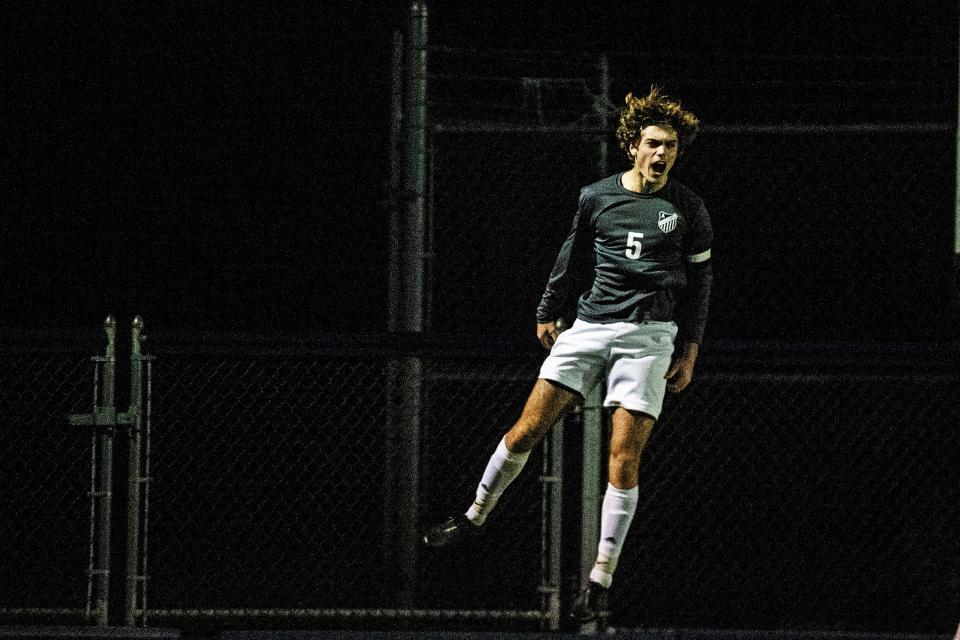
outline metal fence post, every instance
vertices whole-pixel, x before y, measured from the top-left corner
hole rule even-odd
[[[145,570],[146,549],[145,540],[141,540],[141,528],[145,526],[145,513],[142,509],[142,497],[149,480],[144,474],[143,462],[146,424],[144,416],[143,364],[150,359],[141,353],[141,343],[146,338],[143,334],[144,324],[140,315],[133,319],[131,335],[131,383],[129,415],[130,419],[127,490],[127,537],[125,611],[125,626],[135,626],[140,610],[145,617],[145,583],[146,579]]]
[[[582,461],[581,527],[580,536],[581,543],[579,580],[581,585],[585,585],[595,560],[599,540],[600,500],[603,493],[601,475],[601,457],[603,453],[602,422],[602,392],[599,384],[586,396],[583,410]]]
[[[425,220],[426,102],[427,9],[424,2],[417,0],[412,3],[409,16],[409,33],[407,53],[407,82],[404,111],[405,146],[404,193],[406,200],[405,215],[400,226],[401,282],[402,295],[398,307],[399,316],[397,330],[418,333],[423,331],[425,314],[424,267]],[[398,523],[398,554],[400,579],[399,600],[402,607],[412,607],[415,599],[418,555],[420,435],[423,399],[423,362],[421,357],[408,357],[400,361],[399,386],[401,419],[397,459],[401,466],[397,473]]]
[[[601,131],[598,137],[598,171],[600,179],[606,177],[608,170],[608,158],[609,154],[608,141],[608,131],[609,119],[607,110],[610,103],[609,90],[610,83],[608,58],[606,54],[601,54],[599,62],[600,75],[599,80],[599,88],[602,99],[596,103],[595,111]]]
[[[600,503],[604,485],[601,476],[601,457],[604,451],[603,440],[603,384],[598,384],[586,395],[583,409],[582,462],[580,542],[581,540],[579,583],[585,586],[595,560],[599,539]],[[599,65],[600,72],[599,83],[603,100],[597,104],[596,114],[603,133],[598,136],[598,172],[602,178],[607,175],[609,149],[607,140],[609,93],[609,65],[607,55],[602,53]]]
[[[90,482],[91,509],[90,544],[86,617],[100,627],[109,625],[113,463],[113,440],[117,425],[126,425],[129,429],[129,452],[127,510],[127,538],[125,624],[132,627],[136,621],[138,591],[145,594],[145,542],[141,543],[140,529],[146,530],[145,508],[141,513],[141,496],[147,481],[141,470],[141,463],[144,458],[143,364],[151,359],[141,353],[143,321],[138,315],[133,322],[131,364],[131,394],[129,411],[118,413],[115,406],[116,372],[116,321],[111,314],[104,323],[107,340],[106,355],[94,357],[95,371],[93,411],[89,414],[71,414],[67,416],[68,424],[91,427],[93,431]],[[101,364],[103,369],[102,384],[98,384]]]
[[[552,631],[560,630],[560,599],[562,514],[563,418],[550,431],[544,441],[541,482],[542,486],[542,499],[541,584],[539,588],[542,598],[543,626]]]
[[[427,8],[423,1],[414,1],[410,10],[409,35],[407,42],[407,79],[403,112],[403,121],[405,136],[405,161],[403,187],[406,204],[405,211],[400,227],[401,239],[401,284],[402,294],[399,304],[398,330],[419,332],[423,330],[424,307],[425,227],[425,193],[427,146],[426,134],[427,36]]]
[[[113,437],[116,424],[115,393],[116,371],[116,320],[111,314],[104,322],[107,344],[104,356],[94,356],[95,370],[93,413],[67,416],[68,424],[92,427],[90,490],[91,510],[86,618],[99,626],[107,626],[109,611],[110,548],[112,497]],[[97,388],[98,373],[102,364],[102,390]]]
[[[97,439],[98,482],[93,497],[97,501],[96,516],[96,560],[91,572],[94,585],[94,619],[97,625],[105,627],[108,623],[111,544],[113,441],[115,430],[115,421],[109,421],[110,415],[115,415],[116,361],[116,319],[109,315],[104,324],[108,342],[104,363],[102,402],[100,410],[105,413],[108,420],[95,424]]]

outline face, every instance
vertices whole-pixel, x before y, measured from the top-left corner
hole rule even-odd
[[[677,158],[678,152],[678,137],[676,131],[668,125],[650,125],[642,129],[640,139],[630,147],[634,155],[634,169],[638,171],[644,180],[651,185],[660,186],[666,183],[669,172],[672,168]]]

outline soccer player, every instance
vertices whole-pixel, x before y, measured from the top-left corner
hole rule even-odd
[[[606,614],[608,592],[637,503],[639,460],[662,406],[665,389],[679,393],[690,383],[703,335],[712,281],[711,253],[712,226],[702,200],[688,188],[668,176],[677,159],[694,139],[701,125],[697,117],[654,87],[644,98],[627,94],[616,137],[632,163],[632,168],[582,188],[571,232],[562,246],[537,311],[537,338],[550,351],[519,419],[504,436],[486,466],[474,501],[464,515],[453,516],[424,533],[425,544],[438,547],[479,532],[504,490],[520,473],[531,451],[559,419],[596,384],[606,377],[605,407],[612,409],[608,484],[602,503],[600,539],[596,561],[586,586],[573,605],[571,617],[581,624]],[[561,311],[579,282],[587,289],[579,298],[575,323],[561,334]]]

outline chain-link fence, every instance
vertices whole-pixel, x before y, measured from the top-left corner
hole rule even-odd
[[[536,309],[556,255],[572,224],[580,186],[599,178],[597,141],[590,134],[562,136],[544,133],[443,133],[433,137],[433,287],[434,329],[443,333],[513,332],[533,335]],[[493,169],[480,173],[464,169],[476,163]],[[529,187],[535,174],[537,188]]]
[[[0,435],[0,464],[5,478],[0,521],[0,546],[6,550],[0,568],[0,617],[10,619],[85,620],[89,558],[91,443],[89,430],[67,426],[66,414],[89,409],[92,402],[92,350],[83,354],[83,340],[59,350],[50,346],[46,337],[29,346],[21,337],[11,342],[7,337],[0,348],[0,408],[2,412]]]
[[[225,356],[181,355],[158,359],[156,370],[157,386],[154,455],[156,462],[152,532],[157,542],[152,553],[151,608],[244,609],[387,606],[394,574],[384,563],[383,493],[386,455],[384,429],[389,417],[383,361],[357,361],[323,358],[276,358],[236,354]],[[386,585],[382,593],[369,587],[375,584]]]
[[[707,128],[675,173],[702,196],[710,210],[715,230],[715,284],[708,332],[711,337],[800,340],[907,339],[947,335],[956,322],[947,313],[951,280],[949,245],[952,225],[952,189],[933,185],[952,185],[952,131],[869,131],[810,128],[759,131],[749,128]],[[580,187],[598,179],[598,140],[588,133],[441,130],[433,135],[434,306],[437,311],[433,326],[441,332],[463,332],[478,325],[491,332],[532,332],[534,313],[559,248],[570,229]],[[919,155],[905,172],[902,161],[883,152],[890,136],[906,135],[930,153]],[[620,166],[613,155],[610,166]]]
[[[414,620],[465,620],[501,626],[543,622],[543,493],[540,449],[499,504],[485,536],[462,548],[415,551],[414,593],[405,595],[397,531],[408,514],[400,512],[398,422],[405,410],[391,381],[397,363],[418,353],[423,363],[423,391],[418,423],[416,528],[420,528],[468,506],[483,467],[504,430],[519,412],[543,355],[535,349],[500,343],[402,345],[358,336],[324,340],[158,341],[153,376],[148,621],[192,625],[205,618],[223,626],[258,617],[282,618],[285,624],[346,624],[371,616],[390,626]],[[822,628],[936,632],[948,629],[960,604],[959,486],[953,462],[960,454],[957,401],[959,354],[947,349],[931,352],[832,347],[817,353],[736,343],[704,353],[699,377],[687,392],[669,400],[641,465],[641,502],[615,579],[613,624],[627,626],[685,627]],[[0,618],[71,610],[82,619],[89,551],[89,436],[66,424],[65,414],[83,409],[90,401],[91,362],[83,357],[7,354],[6,402],[5,463],[13,475],[2,532],[10,554]],[[563,539],[572,546],[581,533],[574,508],[564,518]]]
[[[947,631],[960,609],[960,487],[955,472],[960,446],[957,372],[947,375],[921,371],[816,373],[787,370],[706,375],[668,407],[651,440],[642,468],[640,502],[616,580],[614,602],[621,624],[640,626],[684,625],[713,628],[750,626],[764,628],[833,628],[850,630]]]
[[[424,355],[419,458],[419,515],[404,513],[398,478],[403,463],[398,430],[405,407],[394,379],[403,351],[381,349],[346,357],[339,350],[304,343],[279,348],[248,348],[157,351],[151,539],[150,617],[155,620],[276,616],[327,620],[354,616],[402,618],[453,615],[483,617],[483,611],[500,611],[502,617],[540,621],[541,498],[536,471],[521,481],[514,497],[503,502],[503,526],[474,547],[444,554],[418,548],[412,598],[404,594],[401,523],[415,517],[417,529],[469,506],[482,468],[507,424],[518,414],[536,372],[529,358]],[[491,563],[490,556],[511,558],[509,563]]]
[[[536,376],[536,356],[471,359],[453,358],[432,359],[429,366],[428,411],[424,424],[421,490],[424,522],[440,522],[448,514],[464,512],[472,501],[485,466],[507,427],[518,417]],[[528,461],[529,470],[518,479],[490,517],[490,530],[474,545],[464,545],[454,549],[433,550],[425,555],[420,575],[420,591],[424,601],[441,608],[469,609],[534,610],[539,608],[538,588],[541,582],[541,494],[538,479],[542,465],[542,449],[538,449]]]
[[[860,84],[878,95],[871,104],[848,104],[824,87],[842,88],[878,59],[830,66],[816,82],[762,82],[762,68],[785,61],[725,59],[738,73],[726,91],[710,92],[693,61],[640,59],[630,55],[596,56],[434,47],[432,61],[430,186],[433,329],[459,335],[478,325],[492,333],[531,334],[535,310],[557,250],[568,232],[580,187],[628,166],[612,135],[623,94],[663,83],[695,111],[717,114],[675,169],[675,176],[705,198],[716,233],[709,339],[789,341],[951,339],[959,323],[949,310],[952,203],[954,131],[944,97],[932,88]],[[915,455],[889,442],[897,411],[910,416],[900,435],[942,455],[919,459],[944,469],[959,449],[951,431],[934,428],[956,420],[950,397],[957,380],[914,373],[878,376],[858,370],[833,376],[767,369],[761,360],[738,374],[706,378],[661,422],[644,476],[665,502],[640,502],[636,571],[618,580],[620,623],[634,625],[770,626],[913,629],[923,620],[940,620],[924,628],[946,628],[957,607],[957,581],[929,568],[929,557],[956,558],[958,549],[945,532],[957,526],[954,493],[939,486],[925,495],[928,515],[898,508],[884,521],[885,495],[918,504],[908,496],[928,476],[914,474]],[[907,139],[925,151],[907,163],[888,151],[891,139]],[[901,575],[900,585],[877,586],[881,576]],[[916,109],[915,91],[923,92],[928,108]]]
[[[771,100],[783,98],[776,88],[750,75],[774,61],[735,61],[744,67],[736,83],[750,88],[726,99],[719,112],[705,84],[690,80],[669,83],[683,103],[706,119],[704,129],[672,174],[704,198],[715,228],[714,291],[708,336],[736,339],[829,340],[902,340],[952,336],[959,324],[950,309],[955,145],[954,113],[941,107],[942,91],[919,88],[936,94],[925,110],[902,86],[875,88],[885,94],[882,120],[862,120],[871,111],[832,108],[822,93],[809,93],[796,105],[795,120],[771,124]],[[557,252],[570,227],[581,187],[629,166],[613,135],[624,94],[672,79],[671,72],[683,70],[683,61],[672,61],[659,69],[626,56],[596,57],[526,52],[488,52],[438,47],[431,49],[430,225],[433,326],[437,331],[459,333],[479,324],[491,332],[531,332],[534,312]],[[909,161],[889,151],[892,140],[907,140],[923,153],[911,153]],[[728,118],[719,122],[707,119],[703,111]],[[861,71],[853,67],[842,72],[854,76]],[[864,70],[876,61],[857,61]],[[645,75],[630,81],[638,67]]]
[[[474,544],[437,552],[411,545],[408,533],[467,507],[488,457],[522,405],[542,357],[532,339],[534,311],[560,244],[568,231],[580,187],[624,167],[610,129],[621,96],[671,74],[666,68],[632,81],[636,58],[512,55],[434,48],[431,76],[428,217],[428,327],[467,344],[366,336],[290,340],[214,335],[190,343],[169,335],[147,351],[158,357],[152,373],[153,442],[150,487],[147,619],[162,622],[280,617],[286,626],[376,618],[385,626],[417,619],[541,623],[547,614],[545,563],[551,536],[546,486],[559,478],[539,448],[496,510],[487,533]],[[642,465],[640,505],[614,586],[615,625],[825,628],[939,632],[953,627],[960,607],[958,441],[958,354],[873,352],[835,343],[800,368],[744,341],[733,345],[735,365],[712,359],[712,340],[777,338],[776,353],[808,339],[891,340],[950,336],[956,320],[944,316],[949,266],[953,128],[896,105],[897,124],[854,124],[850,118],[877,118],[875,110],[830,111],[827,126],[808,110],[802,82],[791,88],[791,112],[802,125],[768,125],[759,120],[776,88],[752,105],[753,125],[710,123],[675,173],[705,198],[716,229],[715,285],[707,339],[696,381],[683,395],[668,402]],[[0,449],[8,478],[0,537],[9,553],[3,565],[0,616],[83,615],[91,560],[90,433],[64,419],[89,407],[93,348],[78,355],[74,349],[0,350],[0,402],[4,412]],[[677,93],[695,110],[708,99],[715,84],[680,80]],[[908,136],[914,152],[907,161],[887,147],[890,136]],[[527,336],[524,346],[485,343],[481,335]],[[564,539],[584,534],[565,518]]]

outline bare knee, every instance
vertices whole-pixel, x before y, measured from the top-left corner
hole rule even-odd
[[[514,424],[505,436],[505,444],[510,451],[516,453],[523,453],[531,451],[539,444],[551,428],[553,423],[546,420],[541,416],[524,416]]]
[[[528,398],[520,418],[505,436],[506,447],[511,451],[519,453],[528,452],[537,446],[550,429],[576,401],[576,394],[548,380],[538,379]]]

